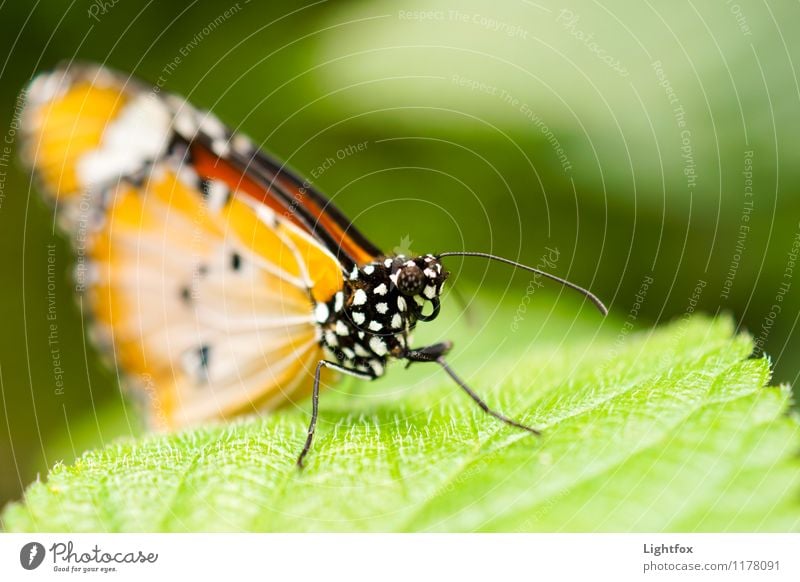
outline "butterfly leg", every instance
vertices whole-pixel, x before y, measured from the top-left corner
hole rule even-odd
[[[455,382],[464,391],[474,400],[483,411],[504,423],[537,435],[542,434],[538,430],[509,418],[489,407],[487,403],[476,393],[456,374],[445,360],[444,355],[449,351],[452,346],[452,342],[442,342],[418,349],[408,350],[405,357],[410,362],[417,362],[436,361],[443,369]]]
[[[334,362],[322,360],[318,362],[315,373],[312,392],[312,414],[305,443],[296,463],[299,468],[303,468],[303,461],[310,449],[314,437],[316,424],[318,416],[319,394],[321,374],[322,367],[330,368],[355,377],[366,380],[373,379],[371,375],[358,372],[354,370],[346,368]]]
[[[453,345],[451,341],[446,341],[419,348],[406,350],[402,357],[407,360],[406,369],[414,362],[426,362],[435,361],[449,352]]]

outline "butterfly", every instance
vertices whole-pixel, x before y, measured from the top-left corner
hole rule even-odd
[[[33,168],[76,252],[75,283],[92,320],[91,337],[123,375],[123,382],[149,406],[152,425],[176,428],[278,407],[310,393],[312,409],[306,440],[296,461],[301,468],[313,442],[318,414],[320,387],[344,374],[371,381],[384,375],[388,361],[436,362],[485,412],[503,422],[537,435],[539,431],[493,410],[445,361],[452,342],[412,348],[414,326],[438,317],[443,286],[449,274],[441,259],[452,256],[484,257],[548,277],[581,292],[605,314],[603,303],[589,291],[543,271],[485,253],[460,251],[414,256],[388,255],[367,239],[326,196],[246,137],[227,128],[216,116],[154,86],[98,65],[71,64],[36,76],[25,91],[22,158]]]

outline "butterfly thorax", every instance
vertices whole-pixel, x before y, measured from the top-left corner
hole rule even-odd
[[[345,274],[344,286],[328,302],[316,304],[315,314],[321,330],[321,343],[333,359],[346,367],[376,378],[383,375],[389,357],[402,358],[408,349],[412,333],[417,322],[433,320],[438,314],[440,293],[448,274],[435,256],[429,255],[413,258],[397,255],[352,268],[352,272]]]

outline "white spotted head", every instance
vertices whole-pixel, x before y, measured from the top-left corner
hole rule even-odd
[[[414,258],[407,258],[401,255],[393,259],[389,278],[402,296],[414,299],[417,304],[422,305],[426,302],[432,302],[438,305],[438,299],[442,291],[443,285],[449,274],[443,267],[437,257],[430,254]]]
[[[443,285],[448,274],[444,269],[438,259],[432,255],[427,255],[409,260],[401,255],[392,260],[391,273],[389,277],[400,293],[407,297],[419,296],[430,301],[441,294]]]

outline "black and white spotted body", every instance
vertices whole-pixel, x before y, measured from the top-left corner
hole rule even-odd
[[[429,321],[438,315],[440,294],[448,273],[435,256],[429,255],[412,258],[399,255],[368,263],[346,274],[342,290],[336,293],[331,301],[317,304],[315,311],[317,321],[321,327],[321,343],[333,361],[370,379],[383,376],[389,357],[402,358],[408,351],[412,333],[418,321]]]

